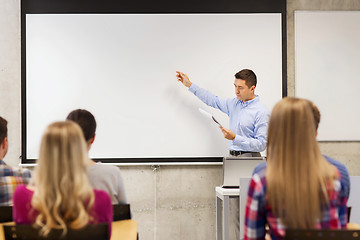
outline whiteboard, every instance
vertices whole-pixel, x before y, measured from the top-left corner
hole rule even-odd
[[[91,158],[160,158],[193,157],[220,157],[228,155],[228,143],[217,126],[198,112],[198,108],[202,107],[214,115],[224,126],[228,128],[228,117],[220,111],[208,107],[199,100],[176,80],[175,74],[177,70],[187,73],[191,81],[223,97],[235,97],[233,84],[235,73],[244,68],[251,68],[258,76],[258,85],[255,92],[269,109],[282,97],[282,56],[281,13],[275,14],[26,14],[26,123],[27,159],[37,159],[40,140],[47,125],[54,121],[64,120],[69,112],[78,108],[86,109],[93,113],[98,123],[95,141],[90,152]]]
[[[360,99],[359,88],[360,90],[360,49],[359,45],[360,41],[360,11],[295,11],[295,90],[296,96],[312,100],[318,107],[321,113],[321,120],[318,132],[318,140],[323,141],[356,141],[360,140],[360,132],[359,121],[360,113],[359,109]]]

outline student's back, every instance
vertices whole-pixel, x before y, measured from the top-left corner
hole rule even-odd
[[[70,121],[53,123],[46,130],[42,138],[39,157],[35,171],[34,180],[34,187],[27,186],[22,186],[18,187],[14,194],[13,218],[16,223],[25,224],[33,223],[39,227],[41,234],[45,236],[53,229],[63,229],[64,233],[69,228],[79,229],[90,223],[108,223],[111,236],[111,226],[113,214],[111,199],[105,191],[93,190],[89,183],[86,171],[88,162],[86,146],[81,129],[78,125]]]
[[[3,160],[7,153],[8,149],[8,137],[7,120],[6,120],[0,116],[0,206],[5,206],[12,205],[12,200],[13,194],[17,186],[21,184],[28,184],[31,177],[30,171],[26,169],[13,168],[7,165]]]
[[[101,163],[96,163],[90,165],[87,170],[87,172],[91,186],[95,189],[101,189],[107,192],[110,196],[113,204],[127,203],[127,201],[122,178],[121,173],[119,168],[115,166],[106,165]]]
[[[34,223],[38,213],[31,204],[32,199],[34,194],[34,190],[30,187],[30,188],[24,185],[20,185],[15,191],[13,200],[14,202],[13,213],[13,219],[15,223],[20,224],[29,224]],[[91,209],[93,220],[90,220],[89,223],[106,222],[110,223],[109,219],[113,218],[111,214],[112,205],[109,201],[109,197],[107,193],[101,190],[94,189],[94,204]]]
[[[87,170],[89,181],[93,188],[103,190],[109,194],[111,198],[113,204],[127,203],[127,200],[121,173],[119,168],[115,166],[104,165],[100,163],[96,163],[92,160],[88,158],[88,172]],[[94,142],[96,136],[96,132],[97,124],[95,118],[92,113],[86,110],[82,109],[77,109],[70,112],[66,119],[74,122],[78,124],[82,130],[87,146],[88,152]]]
[[[248,199],[251,198],[250,204],[257,207],[246,208],[245,224],[246,228],[245,233],[248,236],[244,239],[258,239],[266,233],[264,228],[261,232],[257,226],[264,224],[262,223],[267,223],[270,230],[269,232],[273,240],[278,239],[283,239],[285,233],[286,225],[282,224],[281,218],[277,217],[268,201],[266,201],[267,196],[266,194],[267,190],[266,173],[266,167],[265,164],[263,169],[258,169],[258,172],[254,174],[250,182],[249,186]],[[328,190],[330,205],[324,209],[322,218],[310,228],[319,229],[335,229],[346,228],[347,217],[346,206],[347,199],[345,190],[341,186],[340,178],[333,180],[334,189]],[[310,210],[308,209],[303,209],[304,213]]]
[[[311,107],[307,101],[294,98],[285,98],[275,106],[271,115],[268,132],[267,155],[267,163],[257,167],[249,186],[245,217],[245,239],[265,239],[265,225],[268,224],[272,239],[283,239],[286,228],[304,229],[317,228],[346,228],[346,206],[347,198],[346,191],[341,183],[339,171],[324,158],[321,154],[316,141],[316,134]]]
[[[347,198],[349,198],[350,190],[350,178],[349,173],[345,165],[339,161],[328,156],[324,155],[322,156],[331,164],[336,167],[339,172],[340,176],[340,181],[343,186],[344,190],[346,194]],[[266,162],[262,162],[254,168],[252,175],[253,175],[262,171],[262,169],[266,168]]]
[[[19,185],[24,184],[28,184],[31,178],[31,173],[28,169],[13,168],[7,165],[6,164],[5,162],[0,159],[0,206],[8,206],[13,204],[13,194],[15,190]]]

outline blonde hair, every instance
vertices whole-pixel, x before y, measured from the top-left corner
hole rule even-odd
[[[317,220],[322,217],[322,209],[329,204],[328,191],[333,189],[333,180],[338,177],[336,169],[325,160],[321,154],[316,139],[316,132],[313,113],[311,108],[310,101],[296,98],[285,98],[275,105],[271,115],[268,130],[266,179],[267,183],[267,195],[269,203],[274,214],[281,219],[282,223],[288,228],[298,228],[305,229],[314,227]]]
[[[94,194],[87,177],[87,168],[88,160],[86,146],[81,129],[76,123],[69,121],[64,122],[56,122],[48,126],[42,138],[39,157],[34,178],[36,186],[31,204],[38,214],[35,220],[35,225],[41,228],[41,234],[47,236],[52,228],[59,229],[63,229],[63,234],[67,233],[67,227],[76,229],[84,227],[91,219],[90,211],[94,202]]]

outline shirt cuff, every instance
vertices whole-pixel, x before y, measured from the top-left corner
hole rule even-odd
[[[233,141],[233,145],[240,146],[243,141],[243,138],[245,138],[238,135],[236,135],[234,139],[231,141]]]
[[[195,93],[199,88],[199,86],[195,85],[197,84],[192,83],[188,90],[193,93]]]

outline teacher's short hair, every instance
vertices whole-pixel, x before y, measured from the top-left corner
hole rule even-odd
[[[257,78],[255,74],[252,70],[248,69],[243,69],[235,74],[235,78],[238,79],[245,80],[246,84],[249,88],[252,86],[256,86],[257,82]]]

